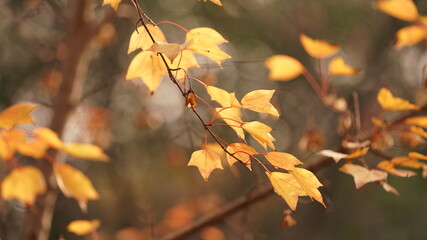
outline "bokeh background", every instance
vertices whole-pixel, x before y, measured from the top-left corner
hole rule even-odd
[[[65,227],[70,221],[81,218],[100,219],[99,239],[153,239],[173,231],[252,190],[257,186],[268,181],[262,168],[254,167],[253,171],[238,165],[213,172],[208,182],[204,182],[196,168],[187,166],[191,153],[199,148],[203,141],[203,129],[191,111],[185,108],[182,97],[174,86],[165,78],[153,96],[140,81],[125,81],[124,76],[133,54],[127,55],[128,42],[137,22],[137,15],[130,1],[124,0],[117,13],[92,42],[85,76],[80,76],[85,82],[80,105],[68,122],[64,141],[92,142],[105,148],[112,161],[108,164],[69,159],[70,163],[82,170],[90,177],[101,196],[99,201],[90,201],[87,214],[83,213],[74,200],[60,195],[52,226],[52,240],[64,235],[65,239],[85,239],[66,232]],[[195,0],[144,0],[139,2],[144,10],[155,22],[172,21],[188,29],[205,26],[218,30],[229,42],[221,47],[233,57],[221,67],[200,56],[201,68],[190,71],[190,75],[232,92],[240,98],[250,91],[257,89],[276,89],[273,101],[282,115],[278,120],[256,113],[245,113],[245,119],[259,120],[273,127],[277,150],[292,153],[304,162],[316,161],[319,157],[314,154],[321,148],[338,148],[342,138],[337,132],[339,115],[324,107],[302,76],[289,82],[271,82],[263,60],[275,54],[286,54],[298,59],[317,77],[317,62],[306,54],[299,41],[299,33],[341,44],[341,54],[350,65],[359,67],[362,71],[358,76],[333,78],[332,85],[337,95],[349,100],[350,107],[352,92],[357,92],[360,100],[362,131],[368,133],[371,127],[370,118],[381,109],[376,102],[376,92],[385,85],[396,95],[417,103],[425,100],[424,81],[426,77],[427,56],[424,43],[400,50],[392,49],[396,31],[409,24],[378,12],[371,0],[223,0],[223,7]],[[324,186],[321,190],[328,208],[303,198],[293,216],[299,223],[291,228],[284,228],[281,224],[286,205],[280,197],[273,194],[187,239],[242,239],[246,240],[305,239],[427,239],[427,180],[418,175],[407,179],[389,176],[389,181],[400,193],[399,197],[386,192],[374,182],[356,190],[351,176],[337,170],[342,165],[338,164],[322,169],[317,175]],[[31,101],[41,105],[34,114],[39,126],[48,126],[52,113],[50,107],[62,77],[59,68],[63,56],[68,0],[0,0],[0,105],[2,109],[18,101]],[[18,202],[0,204],[1,212],[0,235],[2,239],[19,239],[24,209]],[[160,24],[170,42],[183,42],[185,33],[173,25]],[[101,0],[93,0],[91,17],[95,22],[111,10],[109,6],[101,7]],[[231,142],[237,139],[228,127],[215,129],[225,139]],[[408,149],[398,143],[390,151],[395,154],[406,154]],[[415,0],[420,13],[427,13],[427,1]],[[367,159],[373,165],[382,158],[368,154]],[[208,100],[204,89],[195,86],[195,91]],[[425,153],[426,145],[422,144],[415,149]],[[209,110],[201,106],[199,111]],[[305,138],[309,144],[300,141]]]

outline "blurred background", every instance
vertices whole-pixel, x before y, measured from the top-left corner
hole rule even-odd
[[[69,158],[69,163],[82,170],[90,177],[101,196],[99,201],[89,201],[88,214],[83,214],[75,200],[59,196],[53,222],[51,239],[84,239],[67,232],[65,228],[70,221],[83,218],[100,220],[99,239],[137,240],[157,238],[182,227],[201,216],[249,192],[259,185],[268,181],[262,168],[254,167],[252,172],[240,165],[213,171],[208,182],[204,182],[196,167],[186,167],[192,152],[199,149],[203,141],[203,129],[191,111],[185,108],[182,97],[173,84],[165,77],[158,89],[152,96],[141,81],[124,81],[128,65],[135,53],[127,54],[129,39],[139,18],[130,1],[123,0],[116,14],[102,27],[100,32],[92,41],[88,51],[84,74],[78,77],[85,81],[79,106],[70,118],[65,132],[64,141],[90,142],[102,146],[111,158],[111,162],[104,164]],[[371,126],[370,118],[381,110],[376,101],[376,92],[385,85],[396,95],[416,103],[424,101],[427,58],[425,43],[400,50],[392,49],[396,31],[409,24],[379,12],[371,0],[223,0],[223,7],[195,0],[140,0],[141,7],[154,22],[171,21],[189,29],[197,27],[211,27],[223,35],[229,42],[220,47],[233,57],[224,62],[222,69],[204,57],[198,58],[201,68],[190,70],[189,75],[232,92],[240,99],[248,92],[258,89],[277,89],[272,101],[282,115],[278,120],[256,113],[245,113],[244,119],[261,121],[273,127],[277,150],[291,153],[304,162],[312,162],[319,158],[315,153],[321,149],[335,149],[340,146],[342,138],[337,131],[339,115],[324,107],[303,77],[287,82],[275,82],[268,80],[264,60],[275,54],[287,54],[299,60],[317,77],[317,62],[306,53],[299,42],[299,33],[342,45],[341,54],[350,65],[361,69],[361,74],[353,77],[337,77],[332,80],[332,90],[352,104],[352,93],[357,91],[360,101],[362,131],[369,133]],[[317,175],[324,185],[321,189],[327,208],[303,198],[293,216],[298,223],[290,228],[283,227],[282,220],[288,207],[280,197],[273,194],[187,239],[221,240],[226,239],[263,240],[288,239],[427,239],[427,180],[418,175],[407,179],[391,176],[387,180],[400,192],[399,197],[386,192],[378,185],[371,183],[356,191],[352,177],[339,171],[340,163],[321,170]],[[31,101],[41,105],[34,114],[38,126],[48,126],[52,113],[50,106],[63,76],[59,70],[65,52],[64,41],[67,32],[68,0],[0,0],[0,107],[3,109],[18,101]],[[24,208],[14,201],[1,203],[1,239],[19,239]],[[174,25],[160,24],[170,42],[183,43],[186,34]],[[111,11],[110,6],[101,7],[102,1],[92,0],[90,19],[98,21]],[[220,137],[230,142],[238,140],[227,126],[215,128]],[[409,146],[399,142],[388,151],[397,155],[406,155]],[[427,1],[414,1],[420,13],[427,13]],[[367,161],[373,165],[382,159],[368,153]],[[203,87],[195,86],[195,91],[203,97],[209,99]],[[426,153],[426,145],[421,143],[414,149]],[[199,110],[209,116],[209,109],[200,104]],[[250,144],[258,146],[254,139],[248,139]],[[385,118],[394,118],[393,113]]]

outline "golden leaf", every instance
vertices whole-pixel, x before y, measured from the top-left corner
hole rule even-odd
[[[282,152],[269,152],[264,155],[265,157],[274,167],[279,168],[286,170],[291,170],[295,169],[295,165],[298,165],[303,163],[300,161],[294,156],[290,154]]]
[[[208,180],[209,176],[214,169],[223,169],[221,162],[220,156],[210,149],[202,149],[204,150],[199,150],[192,153],[192,155],[188,164],[188,166],[196,166],[204,179],[206,181]]]
[[[109,157],[104,153],[103,149],[98,146],[92,144],[76,143],[67,143],[69,144],[65,144],[61,150],[70,155],[78,158],[90,160],[101,161],[105,162],[109,161]]]
[[[220,0],[208,0],[211,2],[219,6],[222,6],[222,4]],[[202,0],[205,2],[207,2],[207,0]]]
[[[175,75],[176,79],[182,81],[186,76],[186,72],[191,68],[198,68],[200,67],[197,62],[195,57],[194,56],[191,52],[187,50],[183,50],[174,60],[170,65],[171,69],[181,69],[177,71],[176,70]]]
[[[399,49],[407,46],[411,46],[416,44],[420,42],[427,37],[427,31],[425,26],[422,26],[414,25],[412,26],[406,27],[399,30],[396,34],[396,42],[394,46]]]
[[[420,107],[410,103],[410,102],[404,99],[396,97],[394,97],[390,91],[386,88],[381,88],[377,96],[377,100],[381,106],[384,110],[390,110],[394,111],[405,110],[418,110],[421,108]]]
[[[211,96],[211,100],[214,101],[218,102],[223,108],[230,107],[241,107],[241,105],[236,98],[234,93],[230,93],[220,88],[213,86],[206,86],[207,91],[210,96]]]
[[[419,158],[415,159],[410,157],[400,156],[402,157],[395,157],[391,159],[391,161],[393,164],[401,166],[410,168],[419,169],[423,168],[424,164],[418,161]]]
[[[153,44],[153,42],[149,35],[144,27],[145,26],[140,26],[132,33],[129,44],[128,53],[130,53],[138,49],[146,50],[150,48]],[[161,43],[166,43],[167,41],[163,33],[160,28],[151,24],[146,24],[147,28],[153,37],[156,42],[156,43],[160,44]]]
[[[39,159],[43,157],[48,147],[48,145],[42,141],[38,139],[33,139],[29,141],[21,143],[17,146],[17,149],[19,153],[25,156],[28,156],[37,159]]]
[[[228,145],[227,150],[229,152],[235,156],[226,155],[227,160],[230,165],[234,165],[233,164],[238,161],[233,157],[235,157],[239,159],[241,162],[245,163],[247,168],[248,167],[251,171],[251,156],[258,154],[256,150],[253,148],[243,143],[233,143]]]
[[[25,142],[25,135],[21,130],[13,128],[13,129],[8,130],[0,129],[0,156],[3,160],[7,161],[11,159],[15,153],[16,149],[21,143]]]
[[[407,155],[411,158],[423,160],[427,160],[427,156],[419,153],[417,152],[411,152]]]
[[[376,170],[374,169],[370,170],[364,167],[357,165],[349,163],[348,163],[344,165],[338,170],[353,176],[356,187],[358,189],[366,184],[366,183],[378,181],[387,179],[387,173],[382,171]]]
[[[186,42],[182,44],[172,43],[167,43],[161,42],[152,44],[150,48],[147,50],[164,54],[172,63],[176,57],[190,44],[191,40],[188,42]]]
[[[215,109],[219,118],[220,118],[234,130],[240,138],[245,139],[245,135],[243,130],[242,127],[243,121],[241,118],[241,113],[240,109],[236,108],[232,108],[228,107],[230,108],[217,108]]]
[[[283,55],[275,55],[266,59],[265,64],[270,71],[268,76],[271,80],[284,81],[288,81],[293,79],[297,77],[303,73],[305,68],[299,61],[289,56]]]
[[[34,121],[30,115],[30,114],[37,106],[36,104],[26,103],[18,103],[20,104],[15,104],[7,108],[1,112],[0,113],[0,128],[4,128],[9,129],[19,124],[34,124]]]
[[[389,15],[402,20],[409,21],[414,21],[418,19],[419,15],[418,16],[418,11],[415,5],[412,0],[377,0],[376,3],[377,8],[381,11]]]
[[[102,6],[108,5],[112,5],[110,6],[117,11],[118,9],[118,7],[122,0],[103,0]]]
[[[295,211],[297,206],[299,196],[307,196],[307,194],[292,174],[288,173],[274,172],[266,172],[266,173],[270,180],[276,193],[281,196],[292,210]]]
[[[22,167],[16,168],[10,172],[10,174],[5,177],[1,185],[1,195],[3,199],[8,200],[15,198],[27,205],[32,205],[35,201],[37,194],[43,194],[46,190],[46,185],[44,177],[41,171],[35,167],[29,166]]]
[[[369,150],[369,147],[367,147],[357,150],[354,152],[350,154],[345,157],[347,159],[351,159],[360,157],[366,155]]]
[[[414,126],[411,126],[409,130],[410,130],[410,132],[417,134],[419,136],[424,137],[422,138],[427,138],[427,132],[422,128]]]
[[[329,64],[329,73],[332,75],[356,75],[359,71],[359,70],[350,66],[345,63],[343,58],[342,57],[338,57],[333,59],[332,59],[330,63]]]
[[[77,220],[70,222],[67,226],[67,231],[71,232],[79,236],[81,236],[94,232],[100,225],[100,221],[98,220]]]
[[[391,161],[385,160],[383,161],[382,161],[377,164],[377,168],[385,171],[391,174],[401,177],[411,177],[416,175],[416,173],[412,171],[406,170],[396,169],[394,164]]]
[[[275,91],[276,90],[256,90],[248,93],[242,98],[241,103],[244,108],[257,112],[270,114],[276,117],[279,117],[279,114],[277,110],[270,102],[271,99]]]
[[[49,146],[55,149],[61,149],[63,145],[62,141],[60,140],[58,136],[55,132],[48,128],[37,128],[33,130],[34,135],[39,139],[45,143]]]
[[[422,127],[427,128],[427,116],[419,116],[415,117],[407,118],[405,121],[406,124],[416,125]]]
[[[99,198],[98,194],[94,188],[90,179],[86,176],[80,171],[67,164],[57,163],[54,166],[54,171],[58,185],[61,190],[65,196],[74,198],[80,202],[86,202],[89,200],[95,200]]]
[[[242,128],[252,135],[266,150],[268,145],[271,149],[275,149],[273,142],[275,139],[270,133],[273,129],[270,127],[260,122],[256,121],[251,121],[253,122],[247,122],[242,125]]]
[[[323,201],[322,195],[318,189],[319,187],[323,186],[319,181],[315,175],[313,173],[306,169],[300,168],[295,168],[291,170],[290,171],[290,172],[295,178],[300,185],[310,198],[314,199],[326,207]]]
[[[315,58],[326,58],[331,56],[335,54],[339,51],[340,47],[337,45],[328,43],[328,42],[321,40],[313,39],[303,34],[300,34],[300,41],[306,52],[311,56]]]

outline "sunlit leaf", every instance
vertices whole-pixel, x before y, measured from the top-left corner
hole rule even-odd
[[[244,131],[243,131],[242,127],[243,121],[241,118],[241,113],[240,109],[236,108],[216,108],[217,116],[227,123],[237,134],[240,138],[244,139],[245,137]]]
[[[242,125],[242,128],[252,135],[256,141],[257,140],[266,150],[268,145],[271,149],[275,149],[273,142],[275,139],[270,133],[273,129],[270,127],[260,122],[256,121],[251,121],[253,122],[247,122]]]
[[[375,126],[382,127],[386,127],[387,125],[387,123],[375,117],[373,117],[372,116],[371,121]]]
[[[103,149],[98,146],[92,144],[74,143],[68,143],[70,144],[65,144],[62,150],[66,153],[72,156],[83,159],[99,161],[105,161],[103,162],[109,161],[109,157],[104,153]]]
[[[422,127],[427,128],[427,116],[419,116],[415,117],[407,118],[405,121],[406,124],[416,125]]]
[[[329,64],[329,73],[332,75],[354,75],[358,73],[359,72],[358,69],[355,68],[350,66],[345,63],[343,58],[342,57],[338,57],[333,59],[332,59],[330,63]]]
[[[350,154],[345,157],[347,159],[351,159],[360,157],[366,155],[369,150],[369,147],[364,147],[366,148],[359,149],[354,152]]]
[[[276,117],[279,117],[279,114],[277,110],[270,102],[271,99],[275,91],[276,90],[256,90],[248,93],[242,98],[241,103],[244,108],[257,112],[270,114]]]
[[[112,8],[116,10],[118,9],[118,7],[122,0],[103,0],[102,6],[109,5],[111,5]]]
[[[221,162],[220,156],[210,149],[202,149],[204,150],[199,150],[192,153],[192,155],[188,164],[188,166],[196,166],[199,170],[201,174],[205,181],[207,181],[209,177],[209,176],[214,169],[223,169]]]
[[[156,52],[164,54],[172,63],[176,57],[188,46],[191,41],[181,44],[171,43],[165,43],[161,42],[157,43],[157,42],[152,45],[148,50],[153,51],[151,52]]]
[[[16,149],[21,143],[25,142],[25,135],[21,130],[15,128],[8,130],[0,129],[0,156],[3,160],[7,161],[11,159],[15,153]]]
[[[42,141],[41,141],[37,139],[33,139],[26,142],[20,143],[17,147],[18,152],[23,155],[37,159],[39,159],[43,157],[48,147],[48,145]]]
[[[222,4],[220,0],[208,0],[211,2],[219,6],[222,6]],[[205,2],[207,2],[207,0],[202,0]]]
[[[381,11],[389,15],[402,20],[409,21],[415,21],[419,17],[417,8],[412,0],[377,0],[376,3],[377,8]]]
[[[13,170],[6,176],[1,184],[1,194],[2,198],[6,200],[17,199],[27,205],[32,205],[34,202],[38,194],[43,194],[46,190],[46,184],[42,172],[38,169],[34,167],[30,166],[23,166],[25,167],[20,167]]]
[[[310,198],[314,199],[326,207],[323,201],[322,195],[318,189],[319,187],[323,186],[319,181],[315,175],[313,173],[306,169],[300,168],[295,168],[288,171],[290,171],[290,172],[294,177]]]
[[[400,157],[395,157],[391,159],[391,162],[396,165],[410,168],[419,169],[423,168],[424,164],[417,160],[418,158],[417,159],[409,157],[402,156]]]
[[[186,76],[186,72],[191,68],[198,68],[200,67],[197,62],[195,57],[194,56],[191,52],[187,50],[183,50],[174,60],[169,66],[173,69],[178,69],[180,70],[174,72],[175,75],[177,80],[181,80],[182,81]]]
[[[227,150],[227,151],[231,153],[234,157],[231,156],[227,154],[226,157],[229,164],[232,165],[238,161],[234,158],[238,158],[241,162],[245,163],[247,167],[251,170],[252,170],[251,165],[251,156],[258,154],[256,150],[253,148],[243,143],[233,143],[228,145]]]
[[[89,200],[95,200],[99,198],[99,196],[97,192],[94,188],[90,179],[86,176],[80,171],[67,164],[57,163],[54,166],[54,170],[57,182],[59,187],[64,194],[68,197],[74,198],[80,202],[86,202]]]
[[[410,132],[417,134],[419,136],[424,137],[422,138],[427,138],[427,132],[422,128],[414,126],[411,126],[409,130],[410,130]]]
[[[377,96],[377,100],[381,106],[384,110],[390,110],[394,111],[405,110],[418,110],[421,108],[420,107],[410,103],[410,102],[404,99],[396,97],[394,97],[390,91],[386,88],[381,88]]]
[[[265,172],[269,178],[276,193],[281,196],[292,210],[295,211],[297,206],[299,196],[307,196],[306,192],[301,186],[292,174],[288,173],[274,172]]]
[[[396,34],[396,42],[394,46],[399,49],[407,46],[411,46],[416,44],[420,42],[427,37],[427,30],[425,26],[422,26],[414,25],[412,26],[406,27],[399,30]]]
[[[300,34],[300,40],[302,45],[307,53],[311,56],[315,58],[326,58],[331,56],[335,54],[339,51],[340,47],[338,45],[332,44],[322,40],[313,39],[303,34]]]
[[[348,163],[344,165],[338,170],[353,176],[356,187],[358,189],[368,183],[387,179],[387,173],[382,171],[376,170],[374,169],[370,170],[364,167],[357,165],[349,163]]]
[[[264,155],[265,157],[274,167],[279,168],[286,170],[291,170],[295,169],[295,165],[298,165],[303,163],[300,161],[294,156],[290,154],[282,152],[269,152]]]
[[[7,108],[1,112],[0,113],[0,128],[4,128],[9,129],[19,124],[34,124],[34,121],[30,115],[30,114],[37,106],[36,104],[26,103],[18,103],[20,104],[15,104]]]
[[[44,142],[49,146],[53,148],[58,149],[62,148],[63,143],[62,142],[59,138],[57,134],[55,132],[48,128],[37,128],[33,130],[34,135],[39,139]]]
[[[221,106],[225,108],[228,107],[241,107],[241,105],[236,98],[234,93],[230,93],[220,88],[213,86],[206,86],[207,91],[210,96],[211,96],[211,100],[214,101],[218,102]]]
[[[416,175],[416,173],[412,171],[399,169],[395,169],[395,163],[394,165],[391,161],[385,160],[383,161],[382,161],[377,164],[377,168],[385,171],[393,175],[395,175],[401,177],[411,177]]]
[[[427,160],[427,156],[419,153],[417,152],[411,152],[407,155],[411,158],[422,160]]]
[[[289,56],[283,55],[275,55],[266,59],[265,64],[270,71],[268,76],[271,80],[286,81],[291,80],[301,75],[304,71],[304,66],[297,60]]]
[[[67,231],[71,232],[79,236],[81,236],[94,232],[100,225],[100,221],[98,220],[77,220],[70,222],[67,226]]]
[[[146,50],[150,48],[153,44],[153,42],[149,35],[144,27],[145,26],[140,26],[132,33],[129,44],[128,53],[130,53],[138,49]],[[164,43],[168,42],[167,41],[163,33],[160,28],[151,24],[146,24],[147,27],[157,44]]]
[[[322,150],[317,153],[319,155],[332,158],[335,162],[339,162],[342,159],[348,156],[348,154],[340,153],[341,152],[336,152],[332,150],[324,149],[326,150]]]

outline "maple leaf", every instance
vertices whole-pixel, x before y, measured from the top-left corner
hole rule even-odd
[[[167,74],[167,70],[161,58],[154,52],[148,51],[144,51],[139,53],[134,57],[129,66],[126,76],[126,80],[137,78],[141,78],[142,80],[147,86],[152,94],[156,90],[160,83],[164,74]]]
[[[357,165],[349,163],[348,163],[344,165],[338,170],[353,176],[356,187],[358,189],[366,184],[366,183],[378,181],[387,179],[387,173],[382,171],[376,170],[374,169],[370,170],[364,167]]]
[[[411,177],[416,175],[416,173],[412,171],[406,170],[397,169],[395,168],[395,164],[390,161],[386,160],[382,161],[377,164],[377,168],[385,171],[393,175],[395,175],[401,177]]]
[[[95,231],[100,225],[100,221],[98,220],[77,220],[70,222],[67,226],[67,231],[71,232],[79,236],[82,236],[90,233]]]
[[[91,160],[100,161],[106,162],[109,161],[109,157],[103,152],[103,149],[98,146],[90,144],[76,143],[68,143],[63,146],[62,151],[72,156],[79,158]]]
[[[276,90],[256,90],[251,92],[250,92],[243,97],[241,101],[241,105],[245,108],[253,111],[263,113],[267,113],[279,118],[279,114],[277,110],[270,102],[271,99],[275,91]]]
[[[148,50],[153,51],[151,52],[156,52],[164,54],[172,63],[176,57],[191,43],[191,40],[182,44],[172,43],[162,43],[164,42],[157,43],[157,42],[151,45],[151,46]]]
[[[63,145],[62,141],[60,140],[58,136],[55,132],[48,128],[46,128],[41,127],[33,130],[34,135],[39,139],[45,143],[49,146],[55,149],[61,149]]]
[[[275,149],[273,142],[275,139],[270,133],[273,129],[270,127],[260,122],[256,121],[251,121],[253,122],[247,122],[242,125],[242,128],[252,135],[264,148],[265,149],[267,149],[267,145],[268,146],[273,149]]]
[[[21,130],[13,128],[13,129],[8,130],[2,129],[0,129],[0,157],[5,161],[6,161],[10,160],[13,156],[18,146],[25,141],[26,136],[25,135]]]
[[[205,181],[207,181],[209,176],[214,169],[223,169],[221,162],[220,156],[210,149],[202,149],[204,150],[200,150],[193,152],[193,153],[188,164],[188,166],[196,166],[201,174]]]
[[[30,115],[30,114],[37,106],[36,104],[26,103],[18,103],[20,104],[15,104],[7,108],[1,112],[0,113],[0,128],[4,128],[9,129],[19,124],[34,124],[34,121]]]
[[[214,101],[218,102],[223,108],[230,107],[241,107],[241,105],[235,96],[235,93],[230,93],[225,90],[222,89],[214,86],[209,86],[209,84],[206,88],[208,93],[211,97],[211,100]]]
[[[269,178],[271,182],[275,192],[282,197],[291,209],[291,210],[295,211],[297,206],[299,196],[307,196],[307,194],[292,174],[288,173],[274,172],[265,172]]]
[[[421,108],[420,107],[410,103],[410,102],[404,99],[396,97],[394,97],[390,91],[386,88],[381,88],[377,96],[377,100],[381,106],[384,110],[390,110],[394,111],[405,110],[418,110]]]
[[[294,169],[296,164],[297,165],[302,164],[302,162],[300,161],[294,156],[288,153],[280,152],[269,152],[264,155],[265,157],[274,167],[289,171]]]
[[[220,118],[234,130],[240,138],[244,139],[245,137],[244,131],[243,131],[242,127],[243,121],[241,118],[241,113],[240,109],[236,108],[216,108],[217,116]]]
[[[418,126],[422,127],[427,128],[427,116],[419,116],[415,117],[407,118],[405,121],[406,124],[409,124]]]
[[[195,57],[194,56],[190,51],[184,50],[178,55],[170,65],[171,69],[181,69],[178,71],[176,71],[175,76],[177,80],[181,80],[185,78],[186,76],[186,72],[187,72],[189,68],[198,68],[200,67],[197,62]]]
[[[95,200],[99,198],[98,194],[94,188],[90,179],[86,176],[80,171],[67,164],[59,163],[54,163],[54,171],[58,185],[61,190],[65,196],[74,198],[81,203],[85,203],[89,200]]]
[[[307,53],[311,56],[315,58],[326,58],[331,56],[335,54],[339,51],[340,47],[337,45],[328,43],[328,42],[322,40],[312,39],[307,36],[303,34],[300,34],[300,40],[303,47]]]
[[[118,7],[122,0],[103,0],[102,6],[109,5],[114,9],[117,11],[118,9]]]
[[[314,199],[326,207],[323,201],[322,195],[318,189],[319,187],[323,186],[316,177],[313,173],[306,169],[300,168],[296,168],[289,170],[290,172],[294,177],[310,198]]]
[[[343,58],[342,57],[339,57],[332,59],[330,63],[329,64],[329,73],[332,75],[354,75],[358,73],[359,71],[359,70],[350,66],[345,63]]]
[[[395,47],[399,49],[405,47],[414,45],[420,42],[427,37],[427,31],[425,26],[412,25],[414,26],[410,26],[400,29],[396,34],[396,42],[394,46]]]
[[[39,159],[43,157],[48,147],[48,145],[44,143],[44,142],[37,139],[33,139],[29,141],[21,143],[17,146],[17,149],[19,153],[25,156],[28,156],[37,159]]]
[[[15,198],[27,205],[32,205],[35,201],[37,194],[43,194],[46,190],[46,184],[42,172],[38,169],[34,167],[30,166],[25,166],[23,167],[15,168],[6,176],[1,184],[1,195],[3,199],[8,200]]]
[[[268,77],[272,80],[283,81],[288,81],[293,79],[297,77],[302,74],[305,70],[304,66],[297,60],[289,56],[285,55],[274,55],[274,56],[267,58],[265,62],[266,67],[270,70]]]
[[[417,20],[419,16],[418,11],[413,1],[411,0],[377,0],[376,3],[376,7],[381,11],[389,15],[402,20],[409,21],[413,21]]]
[[[153,44],[154,44],[150,36],[146,30],[144,26],[140,26],[132,33],[129,44],[128,53],[130,53],[138,49],[146,50],[150,49]],[[146,26],[149,31],[153,37],[157,44],[167,43],[167,41],[161,29],[158,27],[151,24],[146,24]]]
[[[231,156],[227,154],[226,157],[229,164],[232,165],[238,161],[233,157],[239,158],[238,159],[242,162],[246,164],[244,165],[250,169],[248,170],[252,170],[251,165],[251,156],[258,154],[256,150],[250,146],[246,144],[242,143],[232,143],[227,146],[227,151],[232,154],[234,155],[232,156]]]

